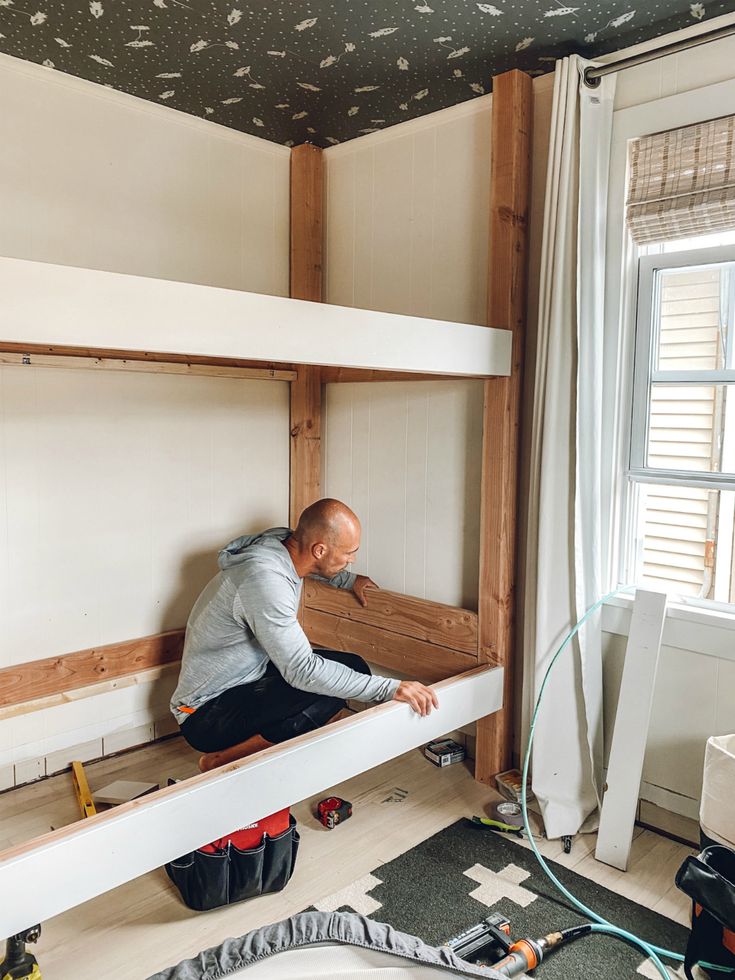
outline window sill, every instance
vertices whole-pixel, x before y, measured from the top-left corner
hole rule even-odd
[[[735,645],[733,641],[735,630],[735,608],[731,614],[715,609],[706,609],[679,602],[670,602],[667,608],[663,637],[663,645],[677,649],[692,651],[708,656],[735,661]],[[608,600],[603,607],[602,632],[628,636],[634,600],[633,595],[621,595]]]

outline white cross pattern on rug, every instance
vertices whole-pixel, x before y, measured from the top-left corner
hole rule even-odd
[[[649,957],[637,968],[637,974],[650,980],[661,980],[661,975]],[[683,965],[675,971],[666,962],[664,965],[672,980],[684,980],[685,975]],[[696,965],[692,973],[696,980],[705,980],[706,974],[702,973]]]
[[[370,915],[383,905],[366,893],[383,882],[372,874],[367,874],[345,888],[333,893],[314,903],[314,907],[320,912],[333,912],[344,906],[348,906],[358,913],[366,916]]]
[[[480,887],[471,892],[469,896],[489,907],[493,905],[503,898],[508,898],[517,904],[525,908],[537,899],[538,895],[520,886],[521,882],[530,877],[530,873],[518,867],[511,863],[499,872],[494,872],[478,864],[463,872],[466,876],[479,883]]]

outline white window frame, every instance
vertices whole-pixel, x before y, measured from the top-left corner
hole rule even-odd
[[[650,401],[651,391],[653,383],[704,385],[735,384],[735,369],[709,370],[659,370],[654,365],[659,325],[658,296],[655,288],[656,274],[663,270],[682,268],[711,268],[735,262],[735,244],[652,255],[641,255],[638,261],[638,282],[634,374],[630,442],[630,459],[627,476],[630,480],[643,483],[699,487],[714,490],[735,490],[735,472],[706,472],[678,469],[665,469],[647,465]],[[729,323],[727,362],[732,363],[733,330],[734,324]]]
[[[631,409],[633,394],[635,338],[639,253],[624,224],[629,141],[651,133],[692,124],[730,113],[735,102],[735,78],[698,88],[619,109],[614,111],[608,198],[608,221],[605,270],[605,337],[603,391],[604,412],[602,457],[607,467],[607,478],[603,480],[603,504],[610,511],[609,532],[603,540],[603,563],[611,581],[630,584],[636,561],[634,539],[637,481],[629,480],[631,439]],[[703,623],[726,621],[735,628],[735,606],[710,600],[682,599],[681,611]],[[627,596],[614,601],[625,606],[630,602]]]

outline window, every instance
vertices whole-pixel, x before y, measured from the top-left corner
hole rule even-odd
[[[735,603],[734,548],[735,514],[735,232],[726,232],[706,238],[643,247],[639,267],[629,478],[632,499],[634,580],[640,585],[686,597]]]

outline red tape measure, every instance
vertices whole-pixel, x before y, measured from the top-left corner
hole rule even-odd
[[[337,797],[330,797],[319,802],[317,806],[317,814],[320,821],[327,829],[332,829],[339,823],[343,822],[352,815],[352,803]]]

